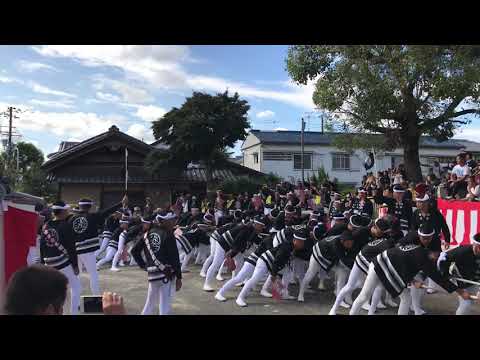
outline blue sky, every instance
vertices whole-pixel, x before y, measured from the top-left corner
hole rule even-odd
[[[312,100],[313,84],[298,86],[292,83],[285,69],[286,46],[58,46],[0,46],[0,112],[8,106],[15,106],[26,110],[14,124],[25,140],[39,146],[45,154],[54,152],[62,140],[81,141],[106,130],[113,124],[131,135],[149,142],[153,141],[150,122],[160,117],[174,106],[180,106],[193,91],[222,92],[226,89],[239,92],[240,96],[248,100],[251,106],[249,119],[253,129],[283,129],[296,130],[300,128],[300,117],[314,108]],[[480,120],[474,119],[472,123],[459,137],[480,141]],[[313,131],[320,129],[318,120],[310,120],[306,128]],[[1,118],[2,126],[6,125],[8,120]]]

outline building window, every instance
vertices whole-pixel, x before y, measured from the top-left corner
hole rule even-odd
[[[253,153],[254,164],[258,164],[258,153]]]
[[[302,164],[301,160],[302,158],[301,154],[295,154],[293,155],[294,163],[294,170],[301,170],[302,168]],[[313,169],[312,168],[312,154],[304,154],[304,169],[309,170]]]
[[[350,170],[350,155],[348,154],[332,154],[332,170]]]
[[[278,161],[291,161],[292,159],[292,153],[286,152],[263,152],[263,160]]]

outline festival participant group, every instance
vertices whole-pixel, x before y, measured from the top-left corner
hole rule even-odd
[[[74,209],[60,200],[47,209],[37,209],[46,219],[39,229],[38,254],[29,256],[29,263],[41,262],[60,271],[68,278],[71,294],[70,314],[78,314],[81,289],[79,274],[82,269],[89,274],[91,294],[99,294],[98,272],[108,268],[122,277],[122,266],[137,266],[146,271],[145,281],[149,282],[142,314],[173,314],[171,304],[176,292],[189,283],[182,284],[182,275],[189,272],[202,278],[203,285],[198,291],[220,303],[232,301],[238,306],[238,315],[246,306],[261,306],[252,301],[252,293],[277,301],[315,302],[317,297],[325,297],[327,279],[332,280],[335,299],[328,314],[378,314],[388,307],[395,308],[398,315],[424,315],[423,303],[426,294],[442,290],[458,296],[457,315],[469,314],[476,303],[480,282],[480,234],[475,235],[469,245],[450,248],[450,232],[443,216],[437,209],[434,189],[426,183],[420,183],[411,188],[403,178],[401,168],[387,181],[379,177],[373,182],[364,180],[354,193],[340,194],[334,183],[326,181],[318,188],[307,182],[290,183],[284,182],[272,186],[264,185],[253,196],[248,193],[225,195],[221,190],[209,201],[184,192],[174,204],[155,209],[148,198],[143,208],[129,209],[127,195],[115,207],[92,213],[93,201],[82,198]],[[309,291],[315,285],[322,291]]]

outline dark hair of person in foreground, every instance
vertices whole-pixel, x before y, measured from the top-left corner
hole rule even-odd
[[[8,315],[59,315],[63,314],[63,306],[66,299],[68,280],[64,274],[53,268],[41,265],[35,265],[23,268],[14,273],[7,286],[5,304],[5,313]]]

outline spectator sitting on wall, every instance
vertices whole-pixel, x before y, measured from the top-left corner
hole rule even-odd
[[[460,153],[457,157],[457,165],[452,169],[452,173],[456,175],[456,180],[451,180],[453,181],[452,190],[452,197],[465,198],[467,193],[467,177],[471,175],[471,171],[465,161],[465,155]]]
[[[480,177],[469,176],[468,180],[467,187],[468,192],[466,198],[466,200],[471,201],[476,201],[480,200]]]

